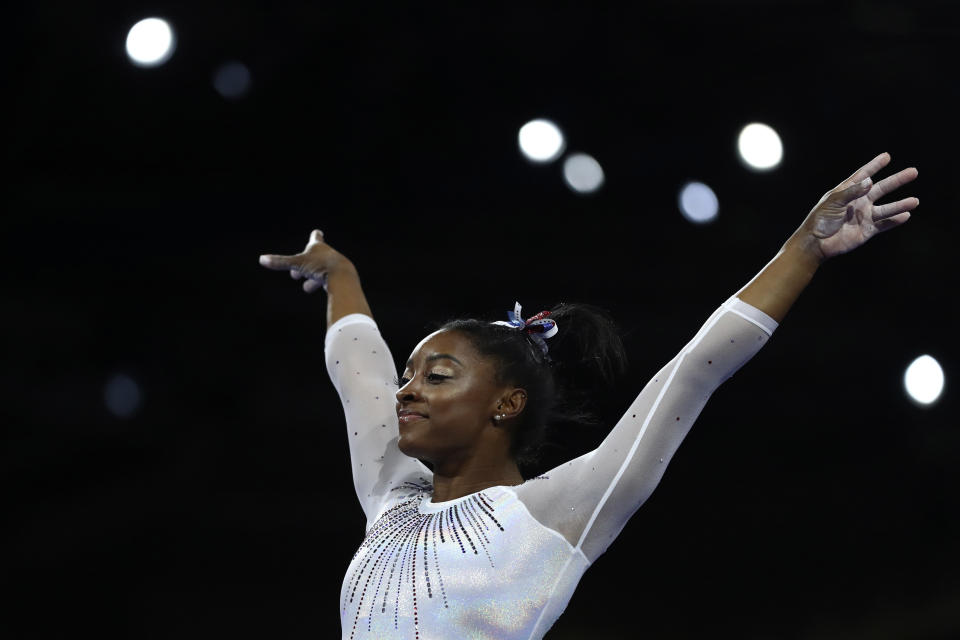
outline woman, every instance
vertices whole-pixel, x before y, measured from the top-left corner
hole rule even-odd
[[[878,233],[905,223],[919,202],[915,197],[884,205],[873,204],[881,197],[917,177],[916,168],[905,169],[874,184],[870,177],[891,161],[884,152],[824,195],[770,263],[751,281],[721,305],[680,353],[656,373],[598,448],[525,483],[516,462],[534,448],[573,362],[608,374],[622,364],[620,348],[605,319],[589,309],[562,306],[524,321],[518,304],[507,322],[454,321],[423,339],[413,351],[399,380],[394,378],[394,362],[374,323],[353,263],[325,243],[321,231],[314,231],[304,252],[293,256],[261,255],[262,265],[306,278],[303,287],[308,293],[325,286],[328,294],[326,364],[346,413],[355,488],[367,518],[367,533],[346,574],[341,593],[342,638],[541,638],[563,611],[583,573],[606,549],[657,485],[669,461],[713,391],[760,350],[823,261],[856,248]]]

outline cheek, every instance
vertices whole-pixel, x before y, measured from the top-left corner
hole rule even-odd
[[[449,441],[468,440],[474,436],[476,431],[484,424],[483,414],[485,405],[485,399],[472,389],[457,390],[435,397],[431,403],[430,410],[430,419],[425,424],[436,437]]]
[[[482,414],[487,403],[483,391],[469,385],[464,388],[453,389],[442,398],[437,404],[437,408],[441,410],[444,415],[461,419],[468,418],[475,423]]]

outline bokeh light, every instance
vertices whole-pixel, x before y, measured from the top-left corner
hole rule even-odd
[[[922,355],[917,358],[907,367],[903,380],[904,387],[909,397],[918,404],[924,406],[931,405],[939,399],[944,386],[944,374],[942,368],[936,359],[929,355]]]
[[[592,157],[583,153],[576,153],[567,157],[563,166],[563,176],[566,183],[573,191],[584,194],[594,192],[604,184],[604,173],[599,163]]]
[[[115,416],[125,419],[133,417],[140,409],[142,402],[142,393],[139,385],[130,377],[124,374],[114,374],[107,382],[104,389],[104,398],[107,409]]]
[[[758,123],[752,123],[745,126],[741,131],[738,137],[737,148],[741,160],[748,168],[758,171],[768,171],[774,169],[780,164],[783,154],[783,147],[780,137],[775,130],[766,124]]]
[[[718,199],[713,190],[707,185],[701,182],[692,181],[687,183],[681,188],[678,198],[678,206],[684,218],[695,224],[706,224],[712,222],[716,219],[718,211]]]
[[[175,38],[172,28],[165,20],[158,18],[147,18],[138,22],[129,30],[126,40],[126,51],[129,58],[135,65],[143,67],[154,67],[164,64],[172,55],[176,46]]]
[[[531,161],[539,163],[548,163],[558,158],[564,151],[566,144],[563,134],[554,122],[544,119],[536,119],[527,123],[520,128],[518,136],[519,147],[524,156]]]
[[[246,65],[237,61],[232,61],[223,64],[214,72],[213,85],[216,91],[223,97],[229,100],[235,100],[244,97],[249,91],[251,83],[251,74]]]

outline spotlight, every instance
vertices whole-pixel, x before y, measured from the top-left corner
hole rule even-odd
[[[695,224],[704,224],[712,222],[716,219],[718,210],[718,200],[713,190],[704,183],[692,181],[685,184],[682,188],[678,197],[678,205],[684,218]]]
[[[536,119],[527,123],[520,128],[518,136],[518,141],[521,151],[530,161],[538,163],[547,163],[556,159],[563,153],[566,144],[562,132],[553,122],[543,119]]]
[[[165,20],[158,18],[147,18],[136,23],[128,32],[126,42],[126,53],[135,66],[146,67],[154,67],[164,64],[172,55],[176,47],[175,37],[170,26]]]
[[[913,401],[922,406],[932,405],[940,396],[944,386],[944,376],[943,371],[936,359],[929,355],[922,355],[917,358],[907,367],[903,380],[904,387],[908,395]]]
[[[604,173],[599,163],[592,157],[583,153],[575,153],[567,157],[563,166],[563,176],[566,183],[572,190],[578,193],[591,193],[602,187],[604,180]]]
[[[745,126],[741,131],[738,137],[738,150],[741,160],[748,168],[758,171],[766,171],[774,169],[780,164],[783,153],[783,147],[779,136],[774,129],[763,123],[752,123]]]
[[[213,84],[215,89],[220,95],[229,100],[235,100],[241,98],[247,94],[249,90],[251,82],[251,75],[248,68],[244,64],[234,61],[221,65],[216,71],[213,78]]]
[[[108,380],[104,390],[104,400],[109,411],[117,417],[126,419],[135,415],[141,406],[142,394],[139,385],[129,376],[122,374],[116,374]]]

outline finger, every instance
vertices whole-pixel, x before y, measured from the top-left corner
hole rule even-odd
[[[318,229],[314,229],[311,233],[309,241],[307,246],[308,248],[316,244],[324,242],[324,235],[322,231]]]
[[[911,212],[904,212],[875,224],[878,232],[886,231],[902,224],[911,218]]]
[[[886,219],[893,217],[906,211],[910,211],[916,208],[919,204],[919,200],[915,197],[910,197],[897,202],[874,207],[872,217],[875,224]]]
[[[300,271],[296,269],[291,269],[290,271],[290,275],[292,279],[299,280],[302,276],[302,275]]]
[[[323,284],[322,281],[309,279],[303,283],[303,287],[304,291],[308,293],[312,293],[317,290],[323,288]]]
[[[913,181],[918,175],[917,168],[911,167],[901,171],[882,180],[874,185],[869,194],[870,201],[874,202],[889,193],[903,185]]]
[[[261,265],[274,270],[287,270],[297,266],[296,264],[298,256],[288,256],[267,254],[265,255],[261,255],[259,259]]]
[[[847,187],[835,194],[832,201],[841,206],[845,206],[851,202],[869,193],[873,185],[870,177],[864,179],[860,182]]]
[[[891,161],[891,157],[889,153],[885,152],[880,154],[873,159],[858,170],[842,184],[848,184],[857,183],[868,177],[872,176]]]

